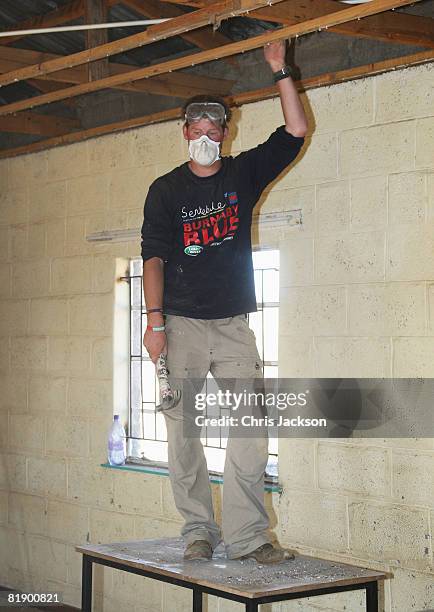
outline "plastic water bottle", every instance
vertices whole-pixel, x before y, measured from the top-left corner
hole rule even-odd
[[[121,465],[125,465],[126,453],[126,434],[123,426],[119,419],[119,415],[114,415],[114,420],[109,433],[108,442],[108,464],[117,466]]]

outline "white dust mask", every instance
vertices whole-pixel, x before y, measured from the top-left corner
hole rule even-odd
[[[200,165],[209,166],[219,159],[220,159],[220,143],[210,139],[207,135],[203,134],[200,138],[189,141],[189,149],[190,157]]]

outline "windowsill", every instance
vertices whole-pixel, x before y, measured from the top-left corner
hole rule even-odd
[[[169,474],[167,466],[161,465],[154,465],[150,464],[146,465],[139,465],[135,463],[128,463],[122,466],[113,466],[108,463],[101,464],[102,467],[126,471],[134,471],[153,474],[155,475],[168,476]],[[278,483],[266,478],[264,488],[268,492],[275,492],[282,493],[282,486]],[[223,476],[215,473],[210,473],[210,482],[217,484],[223,484]]]

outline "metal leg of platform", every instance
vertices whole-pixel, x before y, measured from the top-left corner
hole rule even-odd
[[[373,581],[366,586],[366,612],[378,612],[378,581]]]
[[[93,564],[91,559],[87,555],[83,555],[82,564],[82,612],[91,612],[92,608],[92,569]]]
[[[203,593],[201,589],[196,587],[193,587],[193,612],[202,612],[203,597]]]

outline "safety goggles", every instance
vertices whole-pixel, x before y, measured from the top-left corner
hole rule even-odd
[[[199,121],[203,118],[207,118],[213,122],[224,123],[226,119],[226,115],[225,110],[222,104],[214,102],[202,102],[200,103],[190,103],[187,107],[185,113],[185,118],[188,123],[191,123]]]

